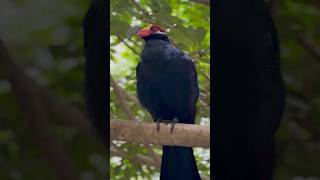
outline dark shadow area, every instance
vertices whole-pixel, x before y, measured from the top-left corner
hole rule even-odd
[[[319,36],[320,10],[320,3],[311,0],[303,1],[290,1],[286,0],[276,1],[271,0],[266,2],[267,7],[262,0],[215,0],[213,4],[213,76],[213,94],[212,98],[213,106],[213,112],[212,121],[214,125],[212,134],[214,154],[213,165],[219,177],[225,180],[230,179],[271,179],[268,169],[268,165],[272,160],[273,156],[270,149],[275,145],[275,167],[273,179],[278,180],[303,180],[307,179],[318,180],[320,176],[318,168],[320,164],[320,127],[320,90],[320,83],[319,79],[320,71],[320,41]],[[281,93],[281,84],[279,78],[279,63],[286,90],[285,110],[279,125],[279,120],[284,102]],[[273,142],[274,135],[277,142]],[[278,56],[280,50],[280,63]]]

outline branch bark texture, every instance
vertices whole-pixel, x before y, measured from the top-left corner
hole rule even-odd
[[[191,147],[197,147],[210,148],[210,128],[206,126],[198,125],[177,123],[171,135],[170,130],[172,124],[160,123],[160,130],[161,131],[157,132],[155,123],[144,123],[135,121],[111,120],[111,140],[119,140],[123,141],[147,144],[165,145],[169,145]]]

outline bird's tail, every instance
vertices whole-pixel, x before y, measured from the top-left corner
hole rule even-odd
[[[201,179],[196,165],[195,157],[194,157],[192,148],[188,147],[170,146],[163,146],[163,151],[161,167],[160,180],[199,180]]]

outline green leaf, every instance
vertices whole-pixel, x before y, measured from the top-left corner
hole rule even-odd
[[[171,8],[167,2],[166,0],[151,0],[150,5],[154,13],[155,12],[159,12],[169,14],[171,13]]]
[[[159,24],[160,25],[165,28],[171,28],[175,25],[174,24],[178,25],[179,24],[183,24],[183,21],[180,19],[174,16],[169,15],[171,14],[163,13],[154,13],[153,16],[157,21]]]
[[[192,36],[195,42],[199,44],[200,45],[204,39],[206,34],[206,30],[203,28],[198,28],[194,30],[193,33],[194,36]]]
[[[122,37],[125,37],[126,34],[128,29],[130,28],[129,24],[126,22],[125,21],[112,19],[110,22],[110,34],[113,35],[118,35]]]

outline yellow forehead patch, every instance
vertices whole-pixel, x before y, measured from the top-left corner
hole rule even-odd
[[[150,30],[152,26],[152,24],[150,24],[144,28],[142,29],[145,30]]]

